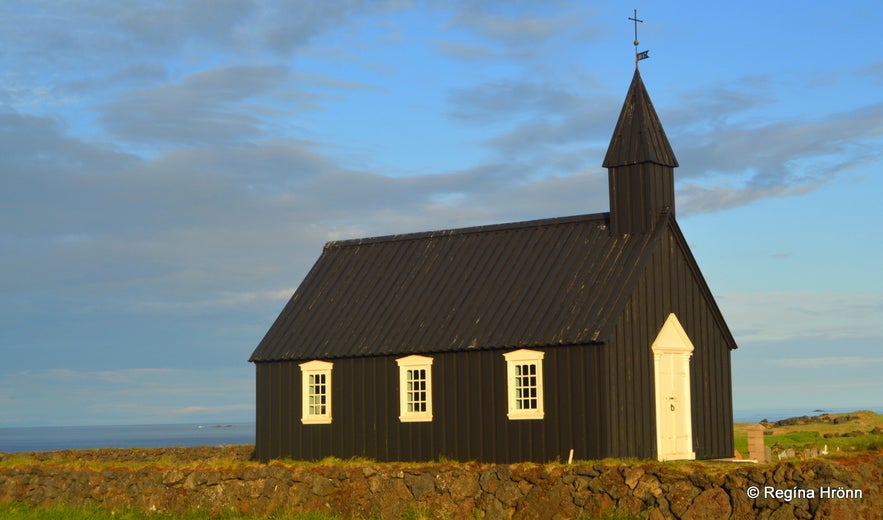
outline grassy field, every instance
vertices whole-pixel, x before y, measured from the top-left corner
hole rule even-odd
[[[766,423],[767,433],[764,437],[765,446],[800,449],[813,446],[821,450],[827,444],[829,453],[862,451],[883,449],[883,415],[868,411],[856,411],[842,414],[819,414],[797,424],[786,424]],[[23,453],[0,454],[0,468],[31,465],[48,464],[70,467],[80,467],[96,470],[125,467],[135,470],[150,466],[185,468],[198,466],[209,469],[261,464],[251,460],[247,452],[226,452],[197,460],[179,460],[177,456],[168,454],[157,457],[148,454],[157,449],[142,449],[147,455],[136,457],[132,460],[116,460],[110,455],[104,454],[121,450],[107,449],[67,450],[39,454]],[[343,460],[330,457],[317,462],[286,460],[271,462],[292,466],[301,465],[309,467],[330,465],[341,466],[358,466],[375,463],[371,459],[357,458]],[[757,423],[735,423],[734,428],[734,446],[744,457],[748,457],[746,428]],[[629,463],[638,461],[608,459],[603,462],[622,462]],[[440,463],[459,463],[452,460],[440,459]],[[401,466],[420,466],[420,463],[406,463]]]
[[[819,415],[820,419],[799,420],[794,424],[785,424],[767,423],[764,439],[766,447],[792,448],[799,450],[813,446],[821,450],[827,444],[829,453],[863,451],[883,448],[883,415],[868,411],[859,411],[843,414],[829,414]],[[744,457],[748,458],[747,437],[747,427],[757,423],[736,423],[734,427],[735,447]],[[859,431],[863,435],[856,435]],[[856,436],[843,436],[847,434]]]

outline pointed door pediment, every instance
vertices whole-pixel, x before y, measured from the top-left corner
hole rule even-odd
[[[661,328],[651,347],[654,355],[654,366],[657,442],[657,459],[662,460],[672,460],[695,459],[692,436],[692,419],[690,387],[690,360],[694,347],[675,314],[671,313]]]

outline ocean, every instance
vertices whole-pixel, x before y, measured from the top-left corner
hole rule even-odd
[[[66,426],[10,427],[0,428],[0,452],[53,451],[57,450],[112,447],[117,448],[183,447],[251,444],[255,442],[255,423],[185,424],[122,425],[116,426]],[[829,413],[848,413],[856,409],[818,409],[788,408],[763,410],[735,410],[734,423],[758,422],[764,419],[775,421],[791,417]],[[883,413],[883,407],[871,407],[872,412]]]
[[[134,448],[210,446],[253,444],[255,440],[255,423],[226,423],[210,424],[162,424],[140,425],[90,426],[53,426],[0,428],[0,452],[52,451],[70,449],[101,448]]]
[[[734,410],[734,423],[759,422],[765,419],[772,422],[793,417],[810,416],[821,415],[826,413],[833,414],[849,413],[861,410],[868,410],[879,414],[883,414],[883,407],[879,406],[874,407],[810,409],[808,408],[789,408],[754,410]]]

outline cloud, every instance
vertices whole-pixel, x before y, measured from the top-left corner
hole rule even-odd
[[[175,368],[138,368],[107,370],[46,369],[21,371],[0,371],[0,396],[4,396],[4,412],[0,418],[0,426],[29,425],[138,424],[180,422],[183,417],[191,417],[195,420],[218,420],[224,422],[253,421],[254,404],[253,368],[244,362],[236,369],[226,368],[185,369]],[[27,399],[18,398],[27,395]]]
[[[23,61],[30,61],[36,68],[55,68],[62,71],[74,69],[95,69],[106,63],[109,57],[155,55],[196,58],[207,51],[245,58],[263,49],[270,49],[286,57],[311,42],[317,36],[344,26],[356,16],[374,13],[380,14],[409,7],[409,2],[391,1],[364,2],[359,0],[303,0],[295,2],[240,0],[196,0],[184,1],[162,0],[121,4],[92,0],[65,3],[47,2],[27,2],[17,8],[15,24],[6,24],[1,34],[5,52]]]
[[[770,292],[764,293],[719,294],[717,300],[739,343],[752,344],[801,340],[816,343],[860,338],[883,339],[879,323],[883,322],[883,295],[877,294],[790,292]]]
[[[535,42],[542,42],[559,33],[563,29],[571,28],[577,24],[573,18],[563,16],[552,18],[490,15],[483,12],[472,11],[468,14],[460,17],[454,21],[456,25],[470,29],[492,39],[519,45],[528,45],[530,41]]]
[[[122,99],[167,111],[166,115],[175,116],[169,93],[188,95],[187,85],[159,87],[155,91],[142,88],[146,84],[155,85],[167,77],[178,82],[181,71],[221,69],[264,65],[268,60],[286,63],[292,56],[304,50],[318,37],[333,34],[361,16],[380,15],[411,7],[409,2],[391,1],[364,2],[359,0],[304,0],[293,2],[258,0],[198,0],[180,1],[162,0],[121,4],[90,0],[72,2],[20,2],[14,6],[14,15],[5,16],[0,35],[2,73],[0,77],[0,102],[21,109],[41,106],[58,111],[59,105],[78,103],[100,104],[111,95],[130,85],[139,84],[143,90],[132,98]],[[301,107],[311,103],[307,91],[294,96],[296,106]],[[227,78],[241,84],[250,78],[249,73],[237,78]],[[205,106],[198,97],[191,97],[197,108]],[[153,139],[160,137],[161,129],[154,127]],[[176,106],[190,113],[186,104]]]
[[[278,253],[296,251],[299,239],[321,238],[309,226],[340,187],[334,184],[339,166],[306,143],[294,141],[269,141],[258,145],[215,149],[201,148],[172,152],[147,161],[70,137],[60,123],[51,119],[0,113],[0,132],[9,138],[0,139],[0,164],[6,189],[0,194],[0,242],[7,246],[0,260],[4,287],[54,290],[56,295],[65,294],[75,285],[94,295],[99,272],[104,291],[116,283],[121,289],[149,283],[153,290],[162,289],[164,279],[179,289],[209,284],[219,291],[255,286],[245,273],[267,276],[303,253],[274,258],[261,253],[270,249]],[[324,202],[308,195],[314,189],[329,192]],[[281,247],[275,246],[283,235],[287,238]],[[355,221],[359,205],[350,213]],[[368,202],[376,208],[381,202]]]
[[[449,116],[463,124],[480,125],[489,136],[481,144],[489,151],[493,161],[524,172],[520,177],[538,180],[543,177],[572,178],[577,181],[570,188],[584,192],[589,186],[580,185],[576,174],[588,170],[596,174],[604,172],[600,166],[619,110],[619,102],[601,93],[577,93],[559,83],[528,80],[507,80],[480,84],[476,86],[452,91],[447,100]],[[603,211],[607,204],[589,207],[589,211]],[[605,194],[607,186],[601,186]],[[509,179],[520,179],[510,175]]]
[[[504,58],[503,53],[489,46],[480,44],[452,41],[435,40],[434,45],[438,52],[443,55],[458,60],[474,61]]]
[[[156,85],[168,80],[168,69],[164,64],[143,62],[127,66],[98,75],[74,79],[57,87],[59,91],[76,96],[87,96],[93,92],[107,89],[136,88],[143,88],[147,85]]]
[[[883,364],[883,357],[847,356],[829,357],[813,357],[793,359],[779,359],[770,361],[773,365],[785,368],[794,369],[815,369],[836,370],[862,368],[867,368],[872,365],[878,365]]]
[[[766,341],[762,336],[744,340],[736,333],[740,347],[732,356],[733,369],[734,405],[736,409],[751,410],[778,408],[807,409],[824,408],[843,409],[880,408],[878,397],[883,387],[879,374],[883,359],[879,353],[883,338],[873,332],[866,332],[866,337],[797,336]],[[804,322],[812,322],[817,318],[804,318]]]
[[[239,308],[262,302],[283,302],[291,297],[294,292],[295,287],[276,290],[236,292],[228,291],[223,291],[214,298],[192,301],[174,301],[170,302],[150,301],[137,304],[136,311],[142,310],[151,312],[174,313],[182,313],[205,312],[206,310]]]
[[[568,3],[552,1],[537,5],[521,4],[519,10],[513,9],[512,2],[464,1],[458,5],[458,11],[450,21],[452,27],[462,28],[489,39],[510,45],[525,46],[534,46],[552,38],[575,29],[588,33],[592,30],[573,12],[561,13],[562,9],[573,8]]]
[[[578,110],[586,105],[585,100],[563,87],[553,84],[528,81],[505,80],[497,82],[485,83],[474,87],[455,89],[449,93],[448,103],[451,108],[449,113],[451,117],[477,123],[512,121],[513,117],[523,113],[538,114],[554,117]]]
[[[185,371],[168,368],[140,368],[116,370],[99,370],[85,371],[62,368],[40,370],[31,374],[34,379],[41,379],[55,383],[66,382],[77,383],[86,381],[96,383],[102,383],[121,386],[142,384],[146,381],[154,381],[163,379],[180,377]]]
[[[78,75],[101,69],[121,56],[136,57],[148,55],[174,56],[191,45],[228,48],[236,45],[243,23],[252,20],[256,4],[249,0],[203,1],[162,1],[119,4],[99,1],[83,1],[63,3],[49,2],[28,2],[18,6],[15,18],[16,23],[5,24],[0,37],[7,59],[15,62],[29,63],[32,71],[54,70],[61,74],[76,71]],[[22,72],[28,69],[15,67]]]
[[[881,409],[877,397],[883,390],[883,382],[871,377],[855,378],[836,376],[823,379],[805,377],[806,373],[796,369],[795,374],[803,374],[784,384],[780,375],[784,369],[779,366],[775,372],[764,372],[764,378],[738,383],[734,382],[733,389],[734,409],[745,411],[787,410],[791,413],[798,410],[810,411],[816,409],[824,409],[849,411],[863,409]]]
[[[281,54],[289,54],[312,41],[317,35],[347,26],[349,21],[361,15],[382,14],[397,11],[411,7],[411,2],[398,0],[380,0],[368,2],[360,0],[305,0],[297,2],[262,2],[258,20],[258,31],[253,35],[270,48]]]
[[[883,104],[879,103],[823,116],[816,120],[784,119],[760,124],[754,121],[712,122],[717,117],[730,118],[716,113],[707,119],[699,113],[693,123],[688,121],[668,132],[682,167],[676,172],[679,179],[679,214],[683,215],[716,211],[747,205],[762,199],[800,195],[815,191],[843,172],[875,164],[883,157],[880,147],[883,137]]]
[[[598,165],[610,131],[610,116],[574,110],[582,104],[575,94],[556,85],[536,82],[487,83],[453,96],[452,106],[489,120],[495,108],[506,108],[528,119],[486,144],[497,153],[490,160],[471,168],[434,174],[391,177],[344,168],[320,143],[288,139],[264,139],[222,147],[204,143],[143,159],[100,144],[71,138],[58,120],[13,114],[2,116],[9,139],[0,142],[0,166],[12,174],[2,210],[7,236],[26,237],[2,259],[7,287],[51,290],[75,299],[85,298],[122,308],[211,312],[260,301],[239,298],[235,295],[268,294],[280,287],[290,287],[309,268],[326,240],[606,210],[606,175]],[[760,197],[786,196],[815,188],[816,182],[769,177],[763,182],[746,178],[743,184],[710,184],[700,178],[679,185],[679,215],[747,204]],[[219,70],[182,81],[192,93],[202,84],[217,101],[190,112],[211,114],[229,102],[235,107],[250,88],[238,87],[212,94],[220,78],[233,73]],[[754,152],[787,164],[796,153],[813,151],[780,138],[782,151]],[[743,152],[757,146],[747,129],[722,129],[722,138],[734,137]],[[494,99],[501,90],[526,93],[524,102]],[[561,116],[544,122],[531,119],[547,111]],[[94,274],[101,272],[101,291],[97,300]],[[760,131],[758,139],[770,139],[777,131]],[[598,109],[614,113],[619,101]],[[863,128],[872,134],[876,126],[869,119]],[[706,164],[721,160],[706,151]],[[836,129],[820,126],[816,130],[823,135]],[[181,126],[193,116],[179,115]],[[843,125],[839,118],[831,115],[832,124]],[[863,139],[861,131],[846,139]]]
[[[760,124],[749,116],[774,101],[768,93],[769,85],[765,78],[744,78],[741,88],[711,88],[676,105],[690,108],[679,110],[657,109],[663,116],[668,134],[683,167],[677,171],[679,207],[681,216],[723,210],[750,204],[759,199],[794,196],[814,191],[842,171],[877,161],[883,154],[871,143],[883,136],[883,106],[877,105],[827,115],[816,121],[786,119]],[[496,154],[512,159],[528,159],[536,174],[555,174],[566,170],[547,167],[577,144],[594,146],[584,150],[584,162],[571,168],[593,166],[589,158],[603,155],[620,102],[601,93],[578,95],[554,83],[509,80],[453,90],[448,97],[449,116],[469,124],[505,124],[508,128],[487,139],[484,144]]]
[[[107,171],[112,168],[128,167],[138,163],[136,158],[108,147],[103,147],[68,135],[65,123],[61,119],[42,117],[9,111],[0,111],[0,154],[4,183],[13,183],[6,186],[4,202],[13,203],[14,199],[21,198],[21,191],[13,198],[9,192],[23,187],[36,176],[40,180],[52,176],[63,183],[72,175],[86,175],[93,171]],[[66,172],[67,176],[57,175],[60,170]]]
[[[201,406],[195,405],[176,408],[168,411],[169,415],[182,416],[193,416],[206,415],[218,417],[231,412],[251,412],[252,415],[255,410],[255,404],[234,404],[230,405],[210,406]]]
[[[106,6],[97,12],[110,19],[112,25],[125,39],[136,42],[138,46],[156,52],[174,50],[174,46],[184,46],[194,41],[209,42],[214,46],[237,43],[240,30],[255,16],[259,4],[249,0],[192,0],[187,2],[164,1],[147,3],[131,6]]]
[[[480,1],[466,0],[458,2],[446,24],[446,39],[436,42],[436,49],[446,56],[462,60],[502,63],[519,68],[532,75],[547,74],[553,67],[554,57],[545,51],[558,45],[589,47],[588,43],[597,40],[607,31],[600,8],[587,4],[554,0],[550,2],[530,2]]]
[[[670,128],[677,129],[677,133],[713,134],[727,126],[735,124],[755,126],[758,122],[751,117],[760,109],[769,108],[778,101],[775,94],[777,86],[772,84],[771,77],[743,77],[725,84],[717,84],[705,85],[701,88],[687,90],[679,95],[677,99],[666,104],[663,108],[657,107],[661,121],[666,130]],[[647,85],[653,95],[654,90],[652,85]]]
[[[0,118],[0,126],[11,138],[0,142],[0,168],[9,174],[0,213],[7,251],[0,260],[0,279],[9,291],[27,291],[28,298],[17,297],[15,307],[22,309],[74,304],[80,312],[186,312],[190,315],[256,308],[282,297],[280,287],[291,287],[317,257],[325,241],[359,236],[454,227],[558,215],[562,204],[570,204],[580,212],[599,211],[607,195],[600,175],[586,185],[585,172],[579,168],[583,153],[544,158],[544,167],[554,167],[556,160],[572,162],[574,175],[532,178],[538,171],[530,164],[503,162],[430,175],[391,177],[344,169],[316,143],[279,139],[222,147],[198,145],[144,159],[70,137],[63,125],[53,119],[7,114]]]
[[[883,61],[879,61],[877,62],[871,63],[860,68],[857,72],[859,74],[869,76],[874,78],[878,80],[883,80]]]
[[[677,103],[656,106],[682,167],[676,171],[680,216],[718,211],[744,206],[761,199],[787,197],[813,192],[844,171],[874,164],[881,160],[880,144],[883,133],[883,104],[875,104],[820,116],[815,120],[785,117],[765,121],[758,120],[761,110],[768,110],[778,101],[771,93],[774,87],[767,77],[745,77],[732,84],[708,87],[688,94]],[[568,170],[547,167],[560,156],[570,154],[575,146],[585,147],[583,164],[568,164],[572,168],[594,167],[591,157],[602,158],[622,99],[600,90],[600,85],[588,93],[577,93],[554,81],[539,82],[527,79],[505,79],[452,90],[447,98],[448,116],[464,124],[481,125],[492,134],[482,143],[493,155],[527,162],[537,175],[560,175]]]
[[[174,84],[166,84],[151,88],[132,91],[104,107],[101,112],[101,120],[106,128],[117,137],[140,143],[165,143],[177,145],[224,144],[257,138],[263,135],[261,113],[277,115],[278,110],[262,99],[283,88],[291,77],[287,68],[276,66],[238,66],[207,70],[195,73]],[[299,96],[289,96],[301,99],[300,109],[310,105],[307,93]]]

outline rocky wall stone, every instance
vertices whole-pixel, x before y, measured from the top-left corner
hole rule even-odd
[[[883,452],[870,452],[857,456],[762,465],[706,462],[676,463],[639,462],[634,464],[590,463],[536,465],[428,464],[401,464],[339,461],[318,465],[284,460],[263,464],[250,461],[247,447],[162,450],[90,450],[19,455],[0,454],[0,502],[19,501],[40,505],[60,503],[95,504],[114,509],[134,507],[150,511],[179,511],[196,508],[218,513],[228,511],[263,513],[286,510],[332,511],[348,518],[382,517],[395,519],[414,511],[433,518],[457,518],[470,517],[535,519],[593,517],[616,513],[654,519],[747,518],[871,518],[883,509]],[[748,489],[758,489],[759,495],[752,496]]]

